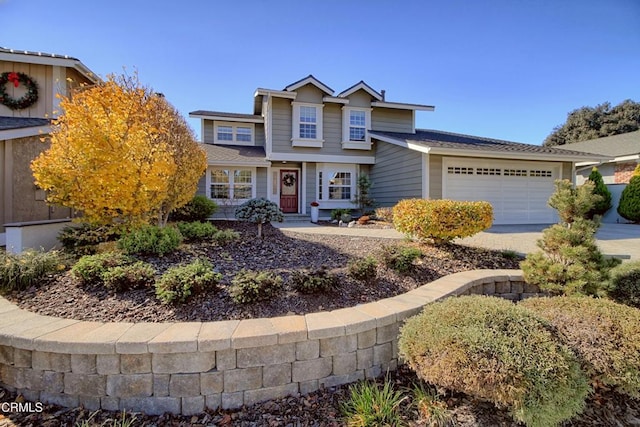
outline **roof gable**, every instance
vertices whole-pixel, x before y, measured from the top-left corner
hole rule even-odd
[[[22,63],[46,65],[66,67],[71,68],[76,70],[89,80],[95,83],[102,81],[97,75],[82,63],[79,59],[65,55],[54,54],[30,51],[22,51],[0,47],[0,61],[17,62]]]
[[[379,101],[383,101],[382,95],[373,89],[362,80],[337,95],[338,97],[343,98],[347,97],[352,94],[360,90],[364,91],[374,98]]]
[[[294,91],[301,87],[306,86],[304,85],[310,84],[316,87],[328,95],[332,96],[335,91],[320,81],[310,74],[310,75],[289,85],[284,88],[284,90],[289,92]]]

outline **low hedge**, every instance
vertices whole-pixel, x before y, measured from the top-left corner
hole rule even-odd
[[[426,306],[422,313],[407,320],[401,331],[399,342],[399,354],[420,378],[437,386],[464,393],[477,398],[486,399],[501,407],[508,407],[515,419],[529,426],[544,426],[555,425],[574,416],[582,411],[589,388],[586,377],[580,368],[580,364],[569,348],[557,342],[547,325],[525,308],[499,298],[480,296],[465,296],[451,298]]]
[[[522,301],[519,305],[527,308],[540,317],[546,320],[557,330],[560,340],[574,351],[582,362],[583,368],[595,385],[601,384],[615,388],[620,392],[636,398],[640,397],[640,323],[640,310],[607,300],[588,297],[573,296],[571,297],[533,298]]]
[[[640,308],[640,261],[632,261],[621,264],[610,271],[610,279],[608,289],[609,296],[618,302],[634,307]]]
[[[393,207],[393,222],[396,230],[421,240],[431,239],[437,244],[447,242],[457,238],[462,238],[471,236],[490,227],[493,219],[493,210],[491,204],[481,201],[472,202],[468,201],[413,199],[404,199]]]

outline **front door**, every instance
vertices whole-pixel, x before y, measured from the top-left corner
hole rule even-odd
[[[280,172],[280,207],[283,213],[298,213],[298,170],[290,170],[282,169]]]

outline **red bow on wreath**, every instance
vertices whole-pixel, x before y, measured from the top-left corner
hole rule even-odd
[[[20,82],[19,80],[19,76],[16,72],[12,72],[8,74],[7,79],[8,81],[13,83],[15,88],[17,88],[18,87]]]

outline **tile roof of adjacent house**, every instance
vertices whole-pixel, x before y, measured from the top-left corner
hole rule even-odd
[[[35,127],[45,126],[51,123],[50,119],[40,118],[13,117],[0,116],[0,130],[8,130],[21,129]]]
[[[201,143],[200,145],[205,151],[207,155],[207,160],[209,165],[215,165],[219,164],[227,165],[250,166],[258,166],[265,167],[271,164],[266,158],[264,147],[260,146],[243,146],[225,145]]]
[[[640,154],[640,130],[631,132],[574,143],[563,145],[558,147],[566,148],[575,151],[599,154],[615,157],[620,157]]]
[[[578,160],[587,159],[601,159],[609,157],[552,147],[541,146],[488,138],[427,129],[416,129],[415,134],[380,131],[373,130],[369,132],[372,137],[383,140],[409,143],[429,149],[434,154],[459,151],[482,152],[492,152],[498,154],[529,154],[541,157],[559,157]]]

